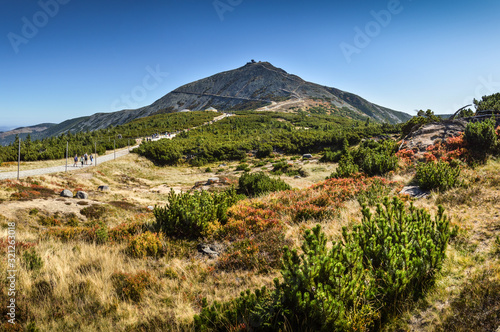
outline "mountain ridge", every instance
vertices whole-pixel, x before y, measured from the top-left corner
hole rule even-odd
[[[204,110],[212,107],[221,111],[231,111],[247,109],[256,109],[274,103],[279,103],[292,99],[302,100],[319,99],[331,104],[332,109],[342,109],[344,116],[350,116],[354,118],[370,118],[377,122],[384,122],[395,123],[404,122],[412,117],[408,114],[390,109],[370,102],[358,95],[335,88],[306,81],[298,76],[276,67],[268,62],[252,61],[238,68],[218,73],[183,85],[173,90],[149,105],[137,109],[125,110],[108,113],[97,113],[64,121],[45,130],[34,133],[33,138],[41,138],[59,135],[69,130],[73,132],[102,129],[112,126],[121,125],[136,119],[156,114],[176,112],[187,109],[193,111]]]

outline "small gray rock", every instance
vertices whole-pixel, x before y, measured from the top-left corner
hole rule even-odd
[[[151,211],[155,209],[154,208],[153,206],[148,206],[147,209]]]
[[[73,193],[69,190],[68,189],[64,189],[61,193],[60,195],[61,197],[65,197],[72,198],[73,197]]]
[[[98,190],[105,191],[109,190],[109,186],[107,185],[102,185],[98,187]]]
[[[87,193],[82,191],[78,191],[76,194],[76,198],[83,199],[88,199],[88,195]]]
[[[411,197],[416,198],[424,198],[430,195],[431,194],[427,191],[422,190],[420,187],[416,186],[406,186],[401,190],[400,194],[407,194]]]
[[[213,247],[215,246],[210,246],[206,244],[202,243],[198,244],[197,247],[198,252],[199,252],[203,254],[208,255],[211,257],[217,257],[219,254],[219,252],[212,250],[217,248]]]
[[[312,157],[312,155],[310,154],[303,154],[303,159],[311,159]]]
[[[293,178],[298,179],[302,178],[301,177],[300,175],[297,175]]]

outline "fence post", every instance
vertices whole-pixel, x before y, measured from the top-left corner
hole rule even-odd
[[[69,143],[67,140],[66,153],[66,163],[65,170],[67,173],[68,163],[68,151]]]
[[[21,137],[19,137],[18,154],[18,163],[17,180],[21,179],[20,178],[20,161],[21,145]]]

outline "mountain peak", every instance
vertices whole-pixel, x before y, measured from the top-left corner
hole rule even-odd
[[[265,108],[270,111],[272,105],[272,110],[306,109],[312,104],[316,104],[327,109],[331,113],[358,119],[371,118],[375,121],[397,123],[408,120],[411,116],[407,114],[376,105],[354,94],[309,82],[280,68],[276,67],[269,62],[251,60],[241,67],[213,75],[182,86],[170,92],[150,105],[134,110],[126,110],[110,113],[97,113],[91,116],[68,120],[45,131],[43,137],[58,135],[69,130],[73,132],[106,128],[111,125],[120,125],[142,117],[163,113],[176,112],[187,109],[192,111],[209,109],[211,107],[221,111]]]

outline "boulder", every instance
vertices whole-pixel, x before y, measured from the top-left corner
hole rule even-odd
[[[431,194],[427,191],[422,190],[420,187],[416,186],[406,186],[401,190],[400,194],[406,194],[414,198],[424,198],[430,195]]]
[[[82,191],[78,191],[76,194],[76,198],[83,199],[88,199],[88,194],[86,192]]]
[[[303,159],[311,159],[312,157],[312,155],[310,154],[303,154]]]
[[[109,190],[109,186],[107,185],[102,185],[98,187],[98,190],[105,191]]]
[[[73,193],[69,190],[68,189],[64,189],[60,194],[61,197],[66,197],[71,198],[73,197]]]

